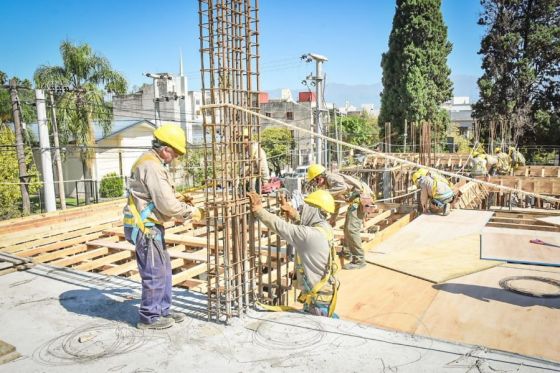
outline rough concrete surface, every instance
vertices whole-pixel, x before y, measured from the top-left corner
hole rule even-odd
[[[184,322],[164,331],[142,331],[135,328],[140,292],[139,284],[125,279],[44,266],[38,266],[25,272],[15,272],[0,277],[0,339],[15,346],[22,357],[0,366],[0,372],[172,372],[266,372],[270,371],[379,372],[533,372],[560,371],[560,364],[494,351],[475,346],[464,346],[406,334],[393,332],[342,320],[329,319],[294,313],[269,313],[250,310],[246,316],[226,325],[206,321],[205,296],[179,289],[174,290],[174,308],[191,316]]]

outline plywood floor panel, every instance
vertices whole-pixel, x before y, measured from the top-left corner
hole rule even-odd
[[[447,283],[433,286],[439,291],[423,318],[423,324],[427,327],[430,336],[462,343],[487,346],[493,348],[531,356],[536,356],[560,362],[560,298],[549,299],[531,297],[513,293],[499,287],[499,281],[505,277],[526,275],[547,277],[560,280],[560,269],[545,267],[507,264],[452,280]],[[425,334],[419,329],[419,334]]]

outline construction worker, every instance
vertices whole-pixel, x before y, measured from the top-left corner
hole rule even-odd
[[[251,205],[251,209],[256,218],[296,249],[295,267],[297,278],[297,287],[301,292],[297,300],[304,304],[304,311],[317,316],[337,317],[334,312],[339,284],[335,276],[338,267],[335,259],[334,232],[327,220],[328,214],[332,214],[335,209],[335,201],[328,191],[318,190],[306,196],[300,213],[283,198],[281,200],[281,209],[294,223],[288,222],[264,209],[262,205],[261,196],[253,192],[248,193]]]
[[[270,182],[270,173],[266,153],[259,143],[251,141],[250,133],[248,128],[243,128],[243,140],[244,148],[249,157],[251,166],[250,172],[258,176],[253,180],[247,190],[253,189],[259,193],[262,185]]]
[[[524,166],[526,162],[524,157],[520,151],[515,148],[515,147],[511,146],[508,150],[508,153],[510,157],[511,161],[511,166],[514,170],[515,169],[521,166]]]
[[[491,176],[495,176],[496,174],[505,175],[509,173],[511,169],[511,157],[506,153],[502,152],[500,147],[497,147],[495,150],[497,161],[495,165],[491,169]]]
[[[412,178],[413,183],[421,190],[421,194],[420,199],[422,212],[429,213],[433,207],[438,210],[441,210],[441,214],[445,216],[449,215],[450,211],[450,204],[454,198],[454,194],[448,181],[442,176],[438,174],[430,172],[426,168],[422,168],[413,173]]]
[[[486,154],[475,151],[474,153],[473,151],[472,157],[470,161],[471,165],[471,176],[486,176],[488,172],[487,167],[487,165]]]
[[[183,221],[191,218],[193,214],[200,215],[202,211],[187,203],[177,200],[171,177],[166,167],[179,156],[185,154],[186,150],[185,132],[177,125],[163,125],[153,132],[152,149],[142,154],[132,167],[131,174],[127,184],[128,202],[124,209],[124,229],[126,240],[135,245],[136,257],[142,284],[142,296],[137,327],[141,329],[164,329],[184,320],[185,314],[170,311],[172,291],[172,276],[170,258],[166,248],[163,223],[172,219]]]
[[[316,164],[311,164],[307,171],[307,181],[311,186],[328,190],[336,201],[335,210],[329,222],[334,226],[342,203],[338,201],[344,199],[348,204],[344,225],[344,236],[345,248],[343,255],[350,261],[343,268],[349,270],[362,268],[366,266],[364,252],[361,241],[360,232],[363,226],[364,213],[362,204],[360,202],[360,195],[365,195],[374,196],[368,185],[350,176],[343,174],[329,172],[322,165]]]

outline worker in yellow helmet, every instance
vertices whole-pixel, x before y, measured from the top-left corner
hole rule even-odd
[[[469,162],[471,169],[470,175],[473,177],[480,176],[485,176],[488,174],[487,167],[487,163],[486,154],[475,151],[472,156],[469,160]]]
[[[427,213],[431,212],[433,210],[439,210],[443,216],[449,215],[451,206],[450,203],[454,200],[455,195],[448,180],[439,174],[437,173],[433,173],[425,168],[421,168],[413,173],[412,178],[413,183],[419,188],[421,192],[420,199],[422,212]]]
[[[362,268],[366,266],[360,233],[363,226],[363,220],[365,216],[364,206],[361,202],[362,198],[369,198],[371,202],[375,196],[367,184],[346,174],[334,173],[327,171],[324,166],[317,164],[313,164],[308,167],[306,179],[308,183],[317,188],[326,190],[333,196],[335,200],[345,200],[348,204],[344,225],[344,244],[345,246],[343,254],[349,261],[343,268],[349,270]],[[336,208],[330,220],[331,226],[335,225],[339,210],[342,204],[341,202],[336,202]]]
[[[260,195],[253,192],[247,193],[250,199],[251,209],[255,217],[289,244],[294,246],[296,250],[295,268],[297,277],[297,288],[301,291],[297,300],[304,304],[304,311],[318,316],[337,317],[335,313],[336,301],[339,284],[335,276],[338,266],[336,260],[334,237],[334,232],[326,218],[335,211],[335,202],[331,194],[323,190],[318,190],[306,196],[301,207],[301,211],[297,211],[283,196],[280,200],[280,209],[292,222],[286,221],[263,208]]]
[[[251,174],[257,176],[252,181],[250,186],[246,189],[258,191],[259,194],[263,183],[264,184],[269,183],[270,179],[270,172],[266,153],[258,142],[251,141],[250,132],[248,128],[243,128],[243,143],[245,151],[249,159],[250,166],[246,171]]]
[[[184,131],[177,125],[163,125],[155,130],[152,142],[152,149],[142,154],[132,167],[131,174],[127,184],[128,202],[124,209],[124,231],[127,241],[135,245],[136,258],[142,283],[142,297],[139,312],[138,329],[164,329],[184,320],[185,314],[170,311],[171,301],[172,276],[170,258],[166,249],[163,223],[172,219],[183,221],[189,219],[195,215],[201,215],[201,210],[177,199],[173,182],[166,167],[176,158],[186,153],[186,141]]]
[[[511,158],[508,153],[502,152],[501,147],[497,147],[495,150],[496,156],[496,161],[491,167],[489,173],[494,176],[497,174],[504,175],[508,174],[511,169]]]

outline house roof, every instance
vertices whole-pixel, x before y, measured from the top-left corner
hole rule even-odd
[[[155,124],[151,121],[143,119],[140,120],[136,119],[123,119],[119,120],[114,120],[112,123],[112,128],[110,133],[104,136],[102,128],[94,122],[94,130],[96,142],[116,135],[128,129],[141,124],[147,124],[151,126],[155,129],[156,128]]]

